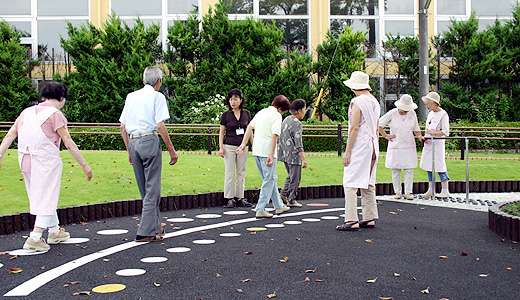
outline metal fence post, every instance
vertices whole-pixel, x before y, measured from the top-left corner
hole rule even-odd
[[[338,145],[338,156],[342,156],[342,127],[341,123],[338,123],[337,133]]]
[[[465,143],[469,142],[466,140],[468,139],[461,139],[461,160],[464,160],[465,154]],[[464,129],[462,129],[461,135],[463,138],[465,134],[464,133]]]
[[[208,136],[208,154],[211,155],[212,142],[211,131],[211,127],[207,127],[209,128],[207,130],[209,135]]]

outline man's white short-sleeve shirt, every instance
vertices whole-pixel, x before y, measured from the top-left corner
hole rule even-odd
[[[282,116],[273,105],[259,111],[252,120],[249,125],[251,125],[254,129],[254,135],[253,148],[252,152],[253,156],[268,157],[270,153],[270,149],[272,140],[272,135],[275,134],[279,136],[281,132]],[[275,148],[274,158],[277,158],[277,148]]]
[[[157,124],[170,118],[165,96],[161,93],[157,92],[151,85],[146,85],[141,89],[133,92],[127,95],[124,108],[120,117],[119,121],[125,125],[126,131],[130,134],[136,134],[150,131],[157,130]]]

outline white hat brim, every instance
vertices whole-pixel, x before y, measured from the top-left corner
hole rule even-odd
[[[407,105],[400,103],[402,102],[396,101],[395,104],[396,107],[404,111],[411,111],[417,109],[418,105],[414,103]]]
[[[354,82],[350,79],[343,81],[343,83],[348,87],[355,90],[363,90],[365,89],[372,90],[369,84],[363,84]]]

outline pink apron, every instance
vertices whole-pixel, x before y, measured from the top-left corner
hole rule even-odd
[[[416,112],[410,110],[405,116],[404,121],[397,108],[391,112],[390,130],[390,134],[397,135],[393,140],[388,142],[387,155],[385,166],[386,168],[395,169],[413,169],[417,167],[418,163],[416,145],[413,130],[417,122]]]
[[[376,99],[372,96],[364,95],[360,95],[352,100],[349,109],[349,120],[351,117],[351,108],[354,103],[361,111],[361,116],[359,128],[357,135],[356,140],[352,149],[351,158],[351,162],[348,166],[344,167],[343,186],[350,187],[367,189],[369,185],[375,185],[376,178],[377,160],[379,154],[378,131],[378,122],[380,114],[380,106]],[[376,156],[376,161],[372,169],[370,167],[374,151]]]
[[[25,110],[23,124],[18,130],[18,142],[19,164],[22,169],[22,159],[30,159],[31,165],[30,172],[23,172],[25,182],[30,203],[30,213],[34,215],[51,215],[55,214],[58,204],[61,184],[62,166],[62,162],[58,148],[42,131],[41,126],[50,116],[58,110],[53,107],[47,108],[37,114],[34,106]]]
[[[447,172],[447,168],[445,160],[445,139],[435,139],[435,172]],[[426,171],[432,171],[432,143],[431,139],[428,139],[428,143],[425,143],[423,148],[420,165],[420,168]],[[447,115],[446,111],[442,110],[438,112],[431,111],[428,115],[426,122],[426,129],[434,130],[437,131],[441,130],[441,120],[445,114]],[[425,134],[425,137],[431,137],[431,134]]]

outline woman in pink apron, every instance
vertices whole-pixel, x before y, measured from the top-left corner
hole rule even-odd
[[[18,154],[19,163],[24,179],[30,204],[30,213],[36,216],[34,227],[23,247],[26,251],[48,251],[51,247],[47,244],[56,244],[70,238],[70,234],[60,227],[56,211],[58,204],[61,183],[62,163],[60,156],[59,145],[62,139],[67,148],[80,165],[87,176],[87,180],[92,179],[92,171],[80,153],[78,148],[71,138],[66,126],[68,121],[60,110],[65,104],[68,89],[65,84],[57,82],[48,82],[42,90],[41,95],[43,102],[36,106],[29,107],[22,112],[0,145],[0,169],[2,158],[14,139],[18,137]],[[49,230],[47,242],[41,237],[45,229]]]
[[[426,138],[434,136],[440,137],[445,136],[449,136],[449,117],[446,111],[440,107],[440,95],[435,92],[431,92],[422,98],[429,112],[426,122],[425,135],[422,139],[425,143],[423,148],[420,165],[420,168],[428,172],[429,190],[421,196],[424,198],[433,196],[433,187],[432,160],[432,153],[433,149],[432,144],[432,140]],[[442,188],[441,193],[435,196],[441,198],[446,198],[450,197],[448,188],[449,178],[445,158],[445,139],[435,140],[435,171],[438,172]]]
[[[410,95],[404,94],[395,104],[396,108],[392,109],[379,119],[379,131],[384,138],[388,140],[387,154],[386,158],[385,167],[392,169],[392,181],[395,194],[394,198],[399,200],[402,196],[401,179],[401,170],[404,169],[404,181],[405,189],[404,198],[410,200],[414,198],[412,191],[413,187],[413,177],[414,169],[418,166],[416,145],[414,137],[420,138],[421,134],[415,110],[417,106]],[[384,128],[387,124],[390,128],[390,134],[387,134]]]
[[[343,83],[357,95],[350,103],[348,115],[349,120],[348,137],[347,145],[343,158],[344,171],[343,182],[345,193],[345,223],[335,228],[342,231],[356,231],[360,228],[371,228],[375,227],[375,221],[378,217],[375,189],[377,161],[379,155],[378,132],[378,122],[380,115],[380,106],[376,98],[370,94],[369,76],[362,72],[356,71],[351,74],[351,78]],[[363,220],[360,223],[357,208],[357,192],[360,188],[361,193]]]

